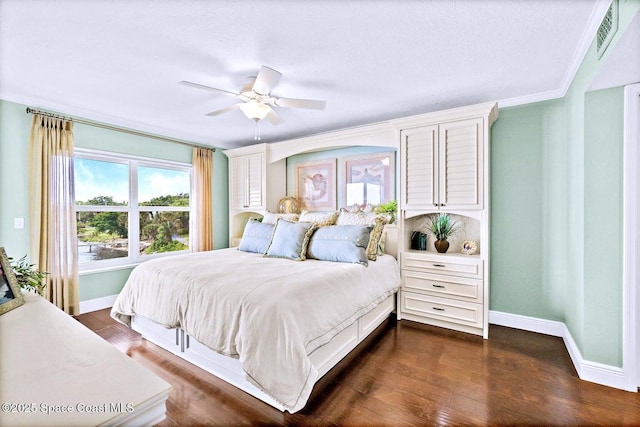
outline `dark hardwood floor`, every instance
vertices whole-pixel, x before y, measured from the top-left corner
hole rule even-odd
[[[347,425],[351,426],[500,425],[640,425],[640,394],[623,391],[579,380],[561,338],[491,325],[489,340],[466,334],[404,321],[390,320],[365,341],[359,350],[350,355],[318,382],[305,408],[296,414],[282,413],[258,400],[141,338],[138,334],[111,319],[107,309],[78,316],[79,321],[135,360],[147,367],[173,385],[167,404],[167,418],[159,426],[223,425]]]

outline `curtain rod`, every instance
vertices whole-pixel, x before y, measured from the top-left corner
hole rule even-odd
[[[139,136],[185,145],[193,147],[204,148],[209,149],[215,152],[215,148],[208,146],[192,143],[166,137],[150,134],[143,132],[127,129],[117,127],[86,120],[67,117],[43,111],[37,110],[27,107],[25,111],[29,114],[37,114],[73,122],[87,125],[134,135]]]

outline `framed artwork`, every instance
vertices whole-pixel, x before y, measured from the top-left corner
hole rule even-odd
[[[0,315],[18,307],[24,303],[24,299],[11,265],[3,247],[0,247]]]
[[[345,206],[351,206],[358,205],[363,208],[368,204],[377,205],[394,199],[395,187],[395,177],[394,172],[395,156],[395,152],[384,152],[361,156],[346,157],[344,160],[344,175],[345,179],[344,198]]]
[[[300,202],[301,208],[309,211],[328,210],[336,210],[336,158],[324,160],[298,163],[296,166],[296,196]]]

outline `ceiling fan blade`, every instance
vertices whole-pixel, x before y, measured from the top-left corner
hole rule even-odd
[[[257,93],[263,95],[267,95],[273,88],[277,83],[282,75],[281,73],[275,70],[265,66],[262,66],[256,78],[252,89]]]
[[[220,92],[225,93],[229,95],[236,96],[240,95],[239,94],[229,91],[200,84],[187,81],[181,81],[178,83],[188,86],[199,89],[201,89],[213,92]]]
[[[238,103],[211,112],[206,114],[208,116],[217,116],[219,115],[239,108],[243,103]]]
[[[282,121],[282,120],[274,110],[270,108],[269,114],[268,112],[266,116],[266,117],[270,122],[271,124],[276,125],[280,124]]]
[[[325,101],[311,100],[304,99],[282,98],[275,99],[275,105],[280,107],[293,108],[299,108],[320,110],[324,110],[326,103]]]

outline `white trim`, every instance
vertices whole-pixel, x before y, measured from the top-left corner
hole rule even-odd
[[[501,100],[498,101],[499,108],[503,108],[529,104],[539,102],[551,100],[560,98],[564,97],[565,93],[562,88],[559,88],[554,90],[518,97]]]
[[[80,314],[84,314],[90,312],[100,310],[107,308],[111,308],[115,302],[118,295],[116,294],[84,301],[80,301]]]
[[[74,117],[111,125],[122,128],[124,130],[131,130],[153,134],[148,137],[140,135],[141,138],[151,138],[155,135],[162,137],[172,138],[183,141],[186,143],[192,142],[201,143],[213,147],[216,142],[209,137],[152,125],[142,122],[108,114],[104,114],[89,110],[85,108],[78,108],[56,102],[41,100],[34,101],[32,97],[26,97],[21,94],[4,90],[0,85],[0,99],[32,107],[32,108],[60,112],[64,111],[64,117]]]
[[[490,311],[489,315],[491,324],[509,327],[554,336],[562,338],[574,366],[580,379],[587,381],[620,389],[627,390],[624,385],[624,374],[622,368],[584,360],[581,353],[570,332],[563,322],[536,318],[508,313],[494,311]]]
[[[188,162],[177,161],[138,155],[121,153],[117,152],[83,147],[74,147],[74,156],[78,156],[84,158],[94,160],[125,164],[127,165],[130,160],[138,162],[140,166],[144,166],[159,167],[178,170],[188,169],[192,167],[192,164]]]
[[[585,57],[597,34],[598,29],[610,6],[612,0],[597,0],[593,8],[584,30],[578,46],[575,51],[560,88],[563,97],[566,94],[583,62]]]
[[[637,237],[640,232],[640,175],[638,171],[640,167],[640,84],[626,86],[624,94],[624,134],[623,157],[623,304],[622,308],[623,326],[622,336],[623,350],[624,389],[635,392],[640,384],[640,352],[639,331],[637,325],[640,320],[637,311],[640,306],[640,273],[637,266],[640,261],[640,246]]]
[[[522,105],[562,98],[566,95],[597,33],[597,31],[611,3],[611,0],[598,0],[593,8],[583,32],[578,45],[573,55],[570,63],[562,82],[558,88],[544,92],[500,100],[498,102],[500,108]]]
[[[86,148],[79,148],[74,150],[74,159],[91,160],[126,165],[128,172],[128,180],[129,190],[127,204],[123,206],[100,206],[76,205],[76,212],[122,212],[128,214],[128,241],[129,247],[128,256],[103,260],[79,262],[79,273],[115,268],[125,268],[129,265],[141,263],[153,258],[178,255],[191,252],[194,245],[190,244],[188,249],[179,251],[165,252],[147,255],[141,255],[138,251],[131,249],[139,247],[140,226],[140,212],[189,212],[190,235],[193,234],[193,222],[192,218],[194,214],[193,193],[193,169],[192,164],[183,162],[173,161]],[[189,175],[189,206],[165,206],[161,207],[151,206],[141,206],[138,199],[139,169],[144,167],[158,169],[165,169],[185,173]]]
[[[560,322],[508,313],[495,311],[491,310],[489,313],[489,323],[502,326],[533,332],[559,337],[563,337],[565,327],[564,323]]]

